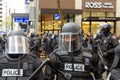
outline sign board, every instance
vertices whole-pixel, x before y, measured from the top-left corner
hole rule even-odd
[[[55,20],[60,20],[60,14],[56,13],[58,14],[55,14]]]
[[[114,8],[113,4],[111,3],[113,2],[103,2],[105,3],[101,2],[85,2],[85,8]]]
[[[86,12],[116,12],[116,2],[117,4],[116,0],[108,0],[110,1],[106,0],[82,0],[82,11],[84,12],[88,11]]]
[[[15,17],[14,20],[14,22],[26,22],[26,24],[29,19],[28,17]]]

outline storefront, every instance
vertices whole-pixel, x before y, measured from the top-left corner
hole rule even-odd
[[[98,25],[102,23],[107,22],[111,24],[112,24],[113,28],[112,26],[112,32],[115,33],[116,33],[116,21],[120,20],[120,18],[118,17],[116,17],[116,0],[96,0],[98,1],[94,0],[83,0],[82,5],[83,3],[82,7],[83,11],[82,16],[82,27],[85,33],[86,34],[90,32],[91,33],[96,34],[96,32],[99,27]]]
[[[82,10],[80,9],[75,9],[75,0],[60,0],[59,4],[61,5],[58,7],[58,3],[57,1],[59,0],[51,0],[53,1],[47,0],[48,1],[44,0],[40,0],[40,10],[39,25],[39,31],[43,33],[45,32],[54,33],[58,34],[60,32],[63,25],[68,22],[75,22],[75,15],[80,15],[82,14]],[[61,14],[58,13],[61,12]]]
[[[58,34],[60,32],[63,25],[64,24],[68,22],[75,22],[75,14],[80,14],[83,12],[81,10],[67,9],[63,9],[61,10],[62,14],[62,22],[60,18],[61,18],[58,12],[58,9],[41,9],[41,21],[40,19],[41,26],[40,24],[41,28],[41,32],[45,32],[56,33]]]

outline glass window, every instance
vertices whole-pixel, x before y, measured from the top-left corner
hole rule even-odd
[[[94,36],[96,34],[99,27],[99,23],[100,24],[105,22],[99,22],[95,21],[97,22],[92,22],[91,29],[91,34],[92,32]]]
[[[88,17],[90,17],[90,12],[83,12],[83,18]]]
[[[92,12],[91,15],[93,17],[105,17],[105,12]]]
[[[85,37],[89,32],[90,24],[89,22],[88,22],[83,22],[82,24],[82,28],[84,32]]]
[[[107,17],[115,17],[114,13],[107,13]]]

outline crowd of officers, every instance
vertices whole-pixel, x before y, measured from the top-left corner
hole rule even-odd
[[[30,36],[25,35],[23,32],[19,31],[11,31],[8,35],[4,34],[0,39],[0,53],[1,51],[0,58],[0,80],[105,80],[119,80],[120,78],[120,49],[119,40],[116,35],[110,32],[112,28],[112,25],[108,23],[103,23],[99,25],[99,29],[95,36],[94,36],[90,33],[86,36],[85,37],[84,32],[77,23],[73,22],[70,22],[63,25],[62,30],[59,34],[60,35],[57,35],[53,33],[45,33],[41,35],[36,34],[31,32]],[[42,54],[43,53],[46,55],[46,59],[43,61],[40,60],[40,54]],[[105,78],[103,78],[103,72],[107,72]]]

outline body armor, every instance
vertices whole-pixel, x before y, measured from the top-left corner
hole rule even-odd
[[[58,64],[58,69],[62,70],[61,71],[70,73],[72,75],[72,79],[83,79],[81,78],[85,79],[84,78],[86,79],[87,76],[87,78],[91,78],[90,69],[90,62],[89,58],[80,56],[75,57],[61,56],[60,55],[60,60],[61,60]],[[61,78],[60,74],[62,73],[58,73],[58,79]]]
[[[100,47],[103,53],[106,53],[105,57],[106,55],[105,60],[108,67],[109,68],[110,68],[113,62],[114,58],[114,49],[118,44],[117,38],[116,40],[112,39],[113,34],[110,34],[110,35],[106,37],[104,36],[102,36],[100,43]]]
[[[91,53],[83,52],[82,53],[82,54],[77,56],[71,57],[67,56],[69,55],[65,55],[63,54],[62,56],[62,52],[60,55],[57,55],[57,58],[55,66],[53,68],[53,72],[50,73],[53,73],[57,74],[57,80],[93,80],[93,76],[91,75],[92,67],[93,69],[90,59],[92,57]],[[47,74],[52,75],[50,74],[49,74],[50,68],[46,68],[47,71],[48,69]]]
[[[34,64],[33,59],[35,59],[30,56],[25,55],[25,56],[21,58],[20,63],[20,65],[18,60],[14,61],[10,60],[6,57],[4,56],[0,58],[0,65],[1,63],[0,68],[0,73],[1,77],[0,75],[0,80],[27,80],[27,79],[33,72],[34,68]],[[16,71],[14,70],[20,70],[19,73]],[[21,72],[22,69],[23,72]],[[19,75],[20,72],[20,77]],[[19,76],[16,76],[17,75]]]
[[[112,34],[110,34],[110,35],[106,37],[107,36],[102,36],[100,40],[100,46],[102,51],[105,52],[110,49],[111,49],[113,45],[112,44],[112,39],[111,41],[112,37]]]

